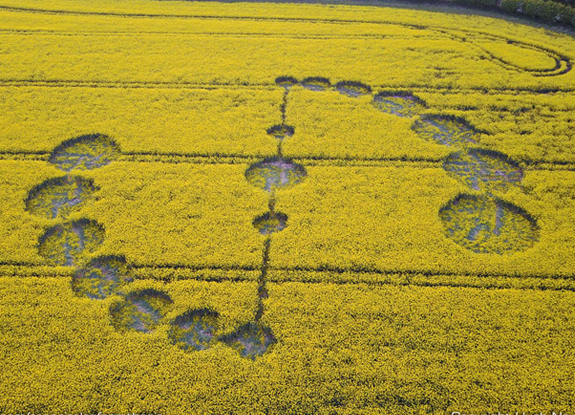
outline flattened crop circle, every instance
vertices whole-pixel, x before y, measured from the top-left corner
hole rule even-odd
[[[67,176],[63,177],[50,179],[35,187],[30,191],[26,200],[26,209],[33,214],[50,219],[61,218],[66,218],[70,214],[78,211],[88,202],[94,199],[94,194],[97,189],[92,180],[76,176]]]
[[[277,139],[282,140],[283,140],[289,137],[293,136],[295,130],[293,126],[285,125],[274,125],[267,130],[267,134],[272,136]]]
[[[476,253],[489,253],[504,254],[529,249],[538,239],[538,227],[536,221],[525,211],[519,207],[500,199],[486,196],[464,195],[456,197],[440,210],[439,214],[444,226],[446,235],[456,243]]]
[[[374,106],[383,112],[403,117],[412,117],[422,112],[426,107],[425,103],[419,98],[409,93],[403,92],[382,92],[374,96]]]
[[[500,191],[504,191],[508,189],[510,185],[517,184],[522,180],[523,176],[522,170],[518,164],[502,153],[494,151],[479,149],[471,149],[470,151],[451,154],[446,160],[444,164],[444,169],[453,176],[457,178],[465,183],[474,190],[487,192]]]
[[[294,185],[303,181],[307,174],[303,166],[281,158],[275,158],[256,163],[249,167],[246,171],[245,175],[247,180],[255,186],[270,192],[274,190]]]
[[[205,350],[210,346],[214,339],[214,334],[216,330],[218,317],[218,313],[212,311],[207,309],[200,309],[198,310],[190,310],[183,314],[177,317],[172,321],[170,330],[168,336],[171,342],[177,346],[185,350]]]
[[[75,169],[82,170],[94,169],[108,164],[117,158],[120,154],[120,150],[117,144],[107,136],[100,134],[94,134],[90,135],[86,135],[71,139],[64,142],[53,151],[50,157],[49,162],[68,172]]]
[[[359,96],[371,94],[371,87],[363,83],[355,81],[340,81],[335,86],[336,90],[342,94],[352,97],[359,97]]]
[[[221,338],[222,341],[238,351],[243,357],[254,359],[264,354],[271,346],[277,342],[270,329],[260,323],[252,322],[244,325],[239,328],[234,332]]]
[[[476,144],[479,139],[480,132],[478,131],[465,120],[457,117],[437,115],[426,115],[415,121],[411,128],[421,137],[429,141],[448,146],[460,146],[465,147],[470,144]]]
[[[46,258],[47,262],[51,265],[60,266],[72,266],[81,265],[86,259],[88,255],[94,253],[103,244],[105,232],[103,226],[95,221],[87,219],[80,219],[80,220],[57,225],[49,228],[39,240],[39,254]]]
[[[87,266],[80,269],[74,274],[72,281],[72,288],[77,295],[86,297],[92,299],[103,299],[115,294],[119,294],[122,287],[133,280],[123,257],[115,256],[107,256],[94,259]]]
[[[167,313],[171,307],[172,303],[171,299],[166,293],[152,289],[147,289],[141,291],[130,293],[123,301],[113,304],[110,309],[110,315],[113,325],[117,330],[124,331],[129,331],[131,330],[146,333],[153,331],[159,325],[161,320]]]
[[[298,80],[296,78],[289,76],[281,76],[276,78],[275,82],[277,85],[285,88],[288,89],[298,84]]]
[[[257,217],[253,222],[254,227],[259,230],[262,235],[269,235],[278,232],[286,228],[288,218],[285,214],[273,211],[275,212],[268,212],[264,214]]]
[[[304,79],[301,83],[304,88],[314,91],[323,91],[331,87],[331,83],[328,78],[320,77],[309,77]]]

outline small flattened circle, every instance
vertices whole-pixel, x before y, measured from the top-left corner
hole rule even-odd
[[[288,89],[298,84],[298,80],[296,78],[289,76],[279,76],[281,77],[277,77],[275,81],[276,85],[280,86],[284,88]]]
[[[177,317],[172,321],[168,337],[173,344],[185,350],[205,350],[212,344],[215,339],[214,335],[217,327],[218,313],[212,311],[207,309],[201,309],[197,310],[190,310],[183,314]]]
[[[294,135],[295,130],[293,126],[285,125],[286,124],[282,124],[280,125],[275,125],[271,127],[267,130],[267,134],[274,137],[275,138],[281,140],[283,140]]]
[[[426,105],[423,100],[412,94],[406,92],[399,91],[395,92],[382,92],[374,96],[374,106],[384,113],[396,115],[402,117],[413,117],[419,114],[426,109]]]
[[[462,181],[474,190],[486,192],[490,193],[494,191],[503,191],[508,190],[509,186],[518,184],[523,179],[523,172],[519,165],[504,154],[499,152],[480,149],[470,149],[469,151],[450,154],[444,164],[444,169],[453,176]]]
[[[371,87],[363,83],[355,81],[340,81],[335,86],[336,90],[342,94],[352,97],[358,97],[364,95],[368,95],[372,93]]]
[[[257,217],[253,222],[254,227],[259,230],[262,235],[269,235],[278,232],[286,228],[288,218],[285,214],[273,211],[264,214]]]
[[[488,253],[505,254],[525,250],[531,247],[538,239],[538,227],[536,221],[526,211],[515,205],[494,197],[467,195],[463,194],[456,197],[441,209],[439,213],[447,236],[456,243],[476,253]]]
[[[301,83],[303,87],[312,91],[323,91],[331,87],[331,83],[329,79],[324,77],[309,77],[304,79]]]
[[[221,341],[227,344],[238,351],[241,356],[255,360],[258,357],[263,355],[277,341],[273,335],[271,329],[258,322],[251,322],[242,326],[232,333],[221,338]]]
[[[163,318],[169,311],[173,303],[170,297],[166,293],[153,289],[145,289],[145,290],[134,292],[129,294],[120,302],[113,304],[110,308],[110,316],[113,326],[120,331],[135,331],[144,333],[148,333],[157,328]]]
[[[254,185],[269,192],[282,188],[297,184],[303,181],[307,174],[303,166],[282,158],[274,158],[259,162],[249,167],[246,171],[245,175],[247,180]]]
[[[107,165],[118,157],[121,151],[118,146],[110,137],[100,134],[94,134],[90,135],[86,135],[71,139],[64,142],[54,149],[48,161],[63,170],[69,172],[75,169],[82,170],[88,170],[93,169]]]
[[[26,200],[26,209],[33,214],[50,219],[61,218],[66,218],[72,213],[80,211],[86,204],[94,199],[94,193],[98,190],[91,179],[88,179],[77,176],[67,176],[59,178],[49,179],[35,187],[30,191]]]
[[[59,266],[76,266],[81,265],[86,261],[87,256],[98,250],[103,243],[105,234],[104,227],[96,221],[85,219],[81,219],[76,221],[56,225],[48,229],[39,240],[39,254],[45,258],[50,265]]]
[[[435,142],[447,146],[458,146],[465,147],[470,144],[475,144],[479,141],[480,132],[478,131],[466,121],[460,118],[450,116],[434,115],[430,115],[422,117],[414,122],[411,129],[416,132],[421,137],[429,141]]]
[[[134,280],[127,266],[125,258],[117,256],[106,256],[93,259],[87,266],[78,270],[74,275],[72,281],[72,288],[77,295],[86,297],[92,299],[104,299],[113,295],[120,294],[122,287]]]

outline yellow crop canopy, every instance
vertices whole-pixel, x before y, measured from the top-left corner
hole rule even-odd
[[[0,413],[278,414],[365,415],[524,413],[570,413],[574,406],[575,214],[575,43],[571,36],[493,18],[384,7],[330,5],[121,0],[0,0],[0,367]]]

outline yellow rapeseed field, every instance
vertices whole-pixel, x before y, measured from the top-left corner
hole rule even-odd
[[[575,74],[575,41],[568,35],[492,18],[383,7],[123,0],[0,0],[0,414],[331,414],[573,413],[575,406]]]

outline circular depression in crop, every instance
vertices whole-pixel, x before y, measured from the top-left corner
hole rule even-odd
[[[75,169],[82,170],[89,170],[104,166],[116,159],[120,155],[120,150],[118,146],[112,139],[105,135],[99,134],[91,134],[78,137],[66,141],[54,149],[50,157],[49,162],[68,172]]]
[[[456,243],[476,253],[489,253],[504,254],[529,249],[538,239],[538,227],[535,220],[522,208],[497,198],[487,196],[459,195],[440,210],[439,214],[447,236]]]
[[[183,314],[177,317],[172,321],[170,330],[168,336],[171,342],[177,346],[185,350],[203,350],[208,348],[214,339],[214,334],[216,329],[218,314],[210,310],[204,309],[198,310],[190,310]]]
[[[281,158],[277,158],[260,162],[249,167],[246,171],[245,175],[247,180],[255,186],[268,191],[288,187],[294,185],[303,181],[307,174],[303,166]]]
[[[112,305],[110,309],[110,314],[113,326],[120,331],[136,331],[146,333],[153,331],[159,325],[161,320],[167,313],[172,305],[172,299],[165,293],[152,288],[128,294],[123,301]]]
[[[475,190],[487,192],[498,191],[504,191],[508,189],[510,185],[518,184],[523,179],[523,173],[518,164],[502,153],[494,151],[478,149],[471,149],[470,151],[451,154],[446,160],[444,164],[444,169],[451,175],[462,181],[471,188]]]
[[[48,179],[41,184],[35,187],[30,191],[26,200],[26,209],[33,214],[50,219],[61,218],[66,218],[72,213],[80,211],[88,202],[94,200],[94,194],[97,189],[92,180],[76,176],[66,176],[61,178]]]

